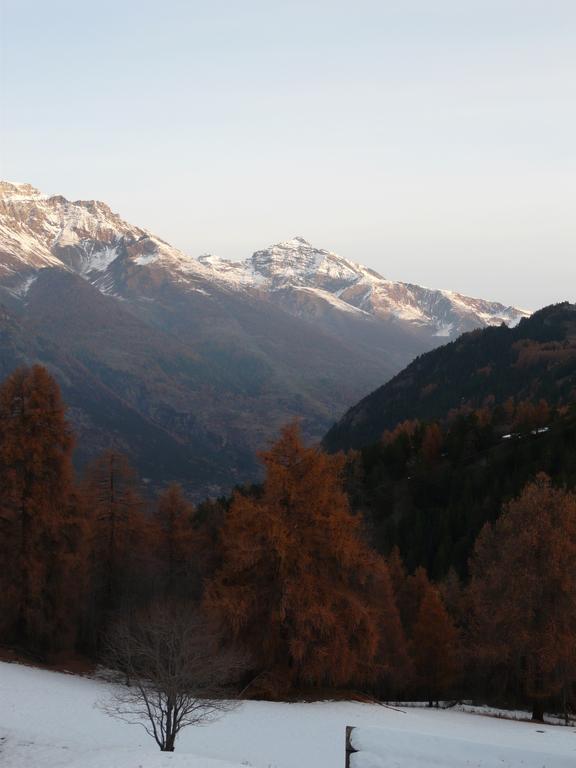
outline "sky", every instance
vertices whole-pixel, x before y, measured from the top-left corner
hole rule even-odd
[[[562,299],[576,300],[576,1],[567,0],[120,0],[92,3],[69,0],[0,0],[0,178],[32,183],[44,191],[76,199],[102,199],[130,222],[147,228],[194,256],[208,252],[236,260],[293,235],[372,267],[388,277],[534,308]]]

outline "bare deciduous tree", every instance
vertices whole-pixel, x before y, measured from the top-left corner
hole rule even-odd
[[[185,726],[204,724],[214,720],[237,705],[232,691],[245,669],[245,660],[235,652],[221,650],[218,635],[206,621],[183,608],[157,605],[133,618],[120,621],[111,630],[107,639],[106,663],[113,670],[107,678],[116,684],[110,698],[100,703],[100,707],[111,716],[129,723],[141,725],[156,742],[162,751],[174,751],[176,737]]]

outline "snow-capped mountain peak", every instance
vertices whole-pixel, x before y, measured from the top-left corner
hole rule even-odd
[[[328,317],[355,317],[373,321],[397,322],[430,336],[452,338],[467,330],[503,322],[513,324],[529,313],[498,303],[386,279],[375,271],[326,249],[315,247],[300,234],[257,251],[243,261],[231,261],[208,254],[194,259],[146,230],[127,223],[103,202],[92,200],[71,201],[59,195],[47,196],[29,184],[0,182],[0,282],[17,296],[25,296],[35,273],[44,267],[56,267],[77,273],[105,293],[121,296],[128,285],[146,295],[167,281],[185,290],[206,292],[211,283],[227,290],[257,293],[260,298],[264,296],[290,313],[319,322]]]
[[[118,259],[122,260],[126,269],[156,265],[154,269],[166,269],[170,275],[202,275],[209,273],[195,258],[186,255],[146,230],[127,223],[103,202],[94,200],[81,200],[71,201],[60,195],[47,196],[29,184],[0,182],[0,280],[17,295],[22,295],[21,276],[27,280],[33,271],[46,267],[56,267],[74,272],[89,280],[105,293],[116,293],[114,284],[118,277],[107,273]]]
[[[315,247],[300,235],[255,252],[250,258],[240,262],[227,261],[213,256],[201,257],[201,261],[213,271],[214,278],[226,281],[233,285],[256,288],[268,291],[290,311],[301,315],[312,310],[317,317],[318,307],[310,308],[313,295],[329,310],[339,309],[359,311],[366,316],[405,323],[418,330],[425,330],[434,336],[452,338],[467,330],[488,325],[514,324],[530,313],[501,303],[467,297],[451,291],[430,289],[420,286],[387,279],[374,270],[327,250]]]
[[[47,198],[38,189],[27,183],[12,182],[0,180],[0,198],[6,201],[14,200],[35,199]]]
[[[329,251],[315,247],[302,237],[298,236],[254,253],[251,258],[252,271],[267,280],[272,288],[302,285],[308,287],[317,287],[334,292],[360,277],[363,273],[363,268]]]

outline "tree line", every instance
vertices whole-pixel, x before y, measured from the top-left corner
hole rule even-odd
[[[78,478],[72,468],[73,439],[57,384],[44,367],[36,366],[16,370],[0,387],[0,608],[0,640],[4,646],[49,662],[77,651],[97,661],[120,626],[136,626],[140,641],[154,606],[163,606],[165,615],[177,617],[192,612],[213,628],[219,653],[240,652],[246,660],[239,683],[245,696],[276,698],[366,695],[387,699],[470,699],[532,706],[534,718],[541,718],[545,709],[568,710],[574,699],[576,631],[576,496],[541,473],[534,475],[493,521],[481,526],[464,574],[452,569],[434,582],[422,564],[407,563],[393,540],[385,554],[374,547],[373,528],[353,503],[360,483],[354,458],[330,454],[304,444],[296,424],[286,426],[275,444],[261,454],[266,476],[261,486],[238,489],[230,499],[208,501],[194,508],[179,486],[169,486],[150,500],[142,494],[138,479],[125,456],[108,450]],[[398,441],[418,437],[422,463],[434,467],[443,461],[446,437],[438,427],[402,427],[395,436],[386,436],[382,444],[400,452]],[[386,471],[395,472],[391,458]]]
[[[382,435],[380,440],[348,455],[347,488],[353,510],[364,517],[374,546],[385,556],[397,545],[409,570],[423,566],[435,581],[443,580],[452,567],[465,580],[469,575],[469,563],[476,539],[484,524],[497,520],[506,501],[519,495],[526,484],[542,470],[561,485],[576,486],[576,406],[553,406],[540,398],[534,403],[524,399],[507,398],[502,404],[489,400],[482,408],[461,407],[448,413],[443,420],[423,421],[413,419],[404,421]]]

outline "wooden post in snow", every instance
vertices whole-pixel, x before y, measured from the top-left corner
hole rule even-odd
[[[351,755],[357,751],[352,745],[351,739],[354,728],[348,725],[346,728],[346,745],[345,743],[346,753],[345,768],[351,768]]]

